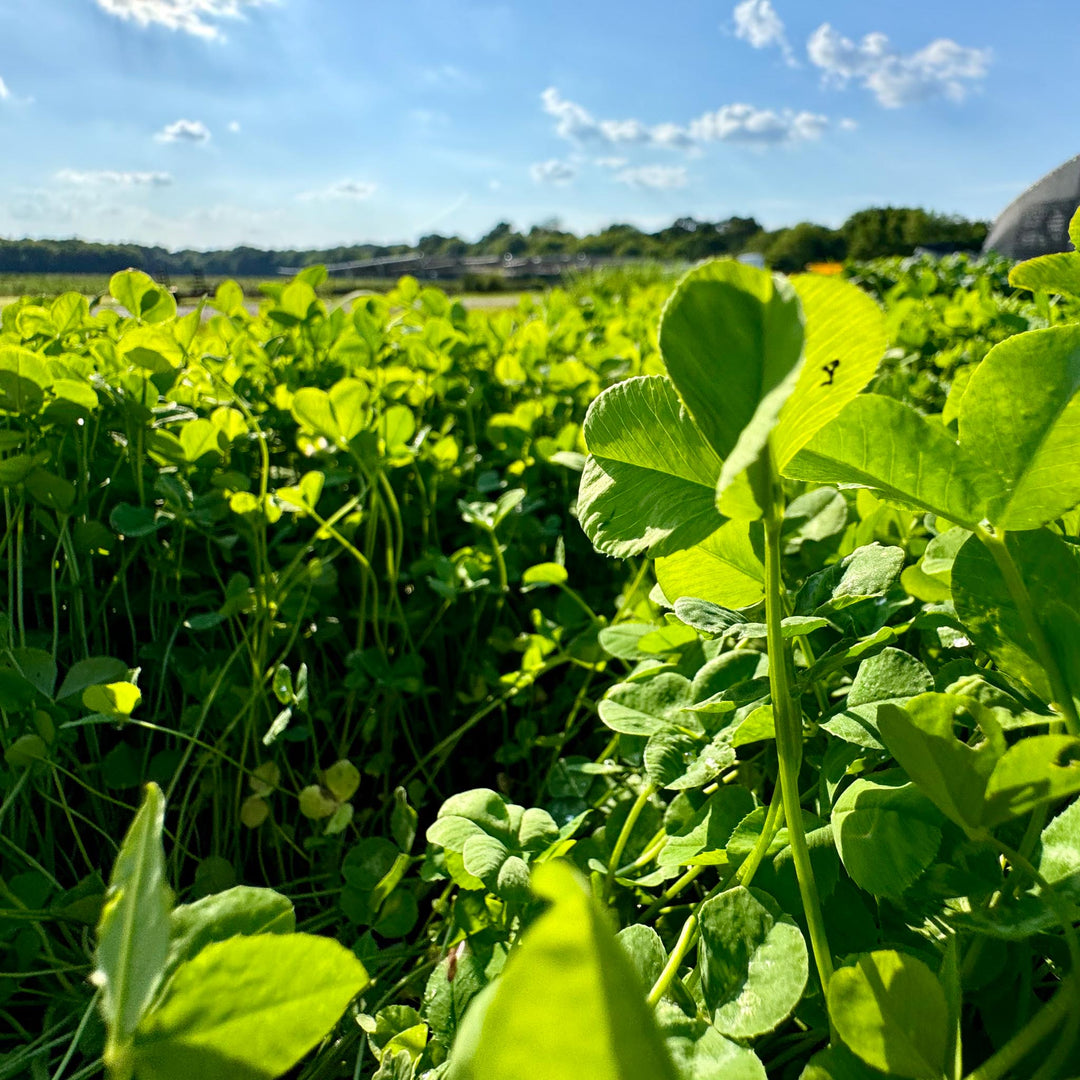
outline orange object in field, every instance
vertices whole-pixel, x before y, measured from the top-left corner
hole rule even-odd
[[[843,264],[838,262],[809,263],[806,268],[808,272],[825,276],[833,276],[841,274],[843,270]]]

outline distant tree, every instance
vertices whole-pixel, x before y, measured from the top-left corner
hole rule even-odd
[[[802,271],[809,263],[839,261],[844,259],[847,247],[845,239],[841,232],[808,222],[803,222],[791,228],[782,230],[774,235],[765,251],[766,258],[773,267],[784,272]]]

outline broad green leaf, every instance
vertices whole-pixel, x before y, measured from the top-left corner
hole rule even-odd
[[[810,576],[796,595],[794,605],[796,613],[803,615],[828,615],[870,598],[884,595],[892,588],[904,563],[905,553],[901,547],[885,547],[875,542],[857,549],[837,562]]]
[[[291,901],[286,897],[270,889],[244,886],[235,887],[174,908],[170,916],[170,943],[164,978],[168,977],[182,963],[192,959],[207,945],[239,935],[252,936],[258,934],[287,934],[295,931],[296,920]]]
[[[926,693],[911,699],[904,708],[889,704],[882,705],[878,714],[878,725],[885,745],[919,788],[950,819],[968,830],[976,830],[982,825],[984,797],[989,778],[1005,749],[1005,742],[999,726],[990,711],[972,699],[950,694]],[[973,745],[958,738],[955,731],[957,721],[971,729],[981,739]]]
[[[872,298],[854,285],[839,278],[811,275],[796,275],[791,279],[800,300],[805,319],[805,359],[794,390],[781,411],[772,439],[774,459],[781,468],[814,434],[837,416],[848,402],[864,388],[874,374],[886,348],[887,340],[884,313]]]
[[[644,751],[643,758],[647,774],[655,785],[675,790],[687,790],[702,787],[735,762],[736,755],[731,743],[732,730],[724,730],[703,745],[702,740],[676,731],[663,731],[651,737]]]
[[[61,514],[70,514],[76,500],[77,494],[75,487],[71,482],[42,468],[34,468],[24,480],[25,490],[40,504]]]
[[[120,721],[127,720],[141,701],[141,692],[138,687],[127,681],[90,686],[83,691],[81,698],[83,705],[94,713],[110,716]]]
[[[188,462],[197,464],[206,454],[211,454],[220,460],[219,429],[209,420],[202,417],[184,423],[180,431],[179,438]]]
[[[335,445],[343,446],[357,436],[367,425],[368,413],[365,407],[370,396],[370,391],[366,383],[356,379],[346,378],[339,381],[328,392],[316,388],[304,387],[297,391],[292,400],[291,406],[292,414],[302,428],[314,434],[322,436]]]
[[[744,521],[730,521],[694,546],[669,556],[657,559],[655,566],[657,579],[666,596],[673,601],[686,596],[698,598],[729,609],[746,607],[758,602],[764,594],[764,568],[754,548],[750,533],[751,525]]]
[[[1009,271],[1009,284],[1015,288],[1026,288],[1031,290],[1080,296],[1080,256],[1075,252],[1061,252],[1039,256],[1017,264]]]
[[[937,977],[922,961],[895,951],[878,951],[861,956],[855,965],[838,969],[829,984],[827,996],[830,1019],[845,1044],[866,1063],[889,1075],[914,1080],[942,1080],[946,1071],[948,1040],[948,1018],[945,994]]]
[[[148,323],[159,323],[176,316],[176,301],[170,292],[156,283],[146,274],[138,270],[130,269],[115,273],[110,280],[109,291],[113,298],[126,309],[133,318]]]
[[[877,717],[880,706],[885,703],[900,704],[917,695],[934,689],[934,680],[928,669],[916,658],[900,650],[885,647],[882,652],[862,662],[848,693],[844,710],[821,725],[824,729],[845,740],[872,749],[880,749],[882,745],[877,727]]]
[[[152,374],[167,374],[183,365],[184,354],[169,326],[134,326],[125,331],[117,345],[117,351],[120,357],[136,368]]]
[[[994,347],[976,369],[961,400],[959,411],[959,444],[997,478],[999,489],[984,514],[997,527],[1009,530],[1034,529],[1056,518],[1080,501],[1080,326],[1059,326],[1012,336]]]
[[[854,398],[831,423],[816,433],[781,470],[791,478],[830,484],[845,484],[871,488],[890,498],[972,527],[985,517],[985,508],[999,491],[999,483],[966,448],[959,446],[945,428],[897,400],[867,393]]]
[[[599,717],[607,727],[624,734],[650,736],[674,726],[680,722],[681,713],[693,700],[691,682],[683,676],[668,672],[637,682],[615,684],[598,704]],[[683,720],[684,726],[695,726],[687,716]]]
[[[754,799],[746,788],[736,785],[721,785],[684,825],[669,836],[658,857],[658,863],[662,866],[672,865],[683,866],[715,862],[717,854],[723,852],[734,830],[754,808]]]
[[[752,1050],[724,1037],[714,1028],[709,1027],[696,1039],[678,1036],[668,1038],[666,1042],[680,1076],[681,1080],[766,1080],[766,1071],[761,1061]]]
[[[717,1032],[735,1039],[750,1039],[773,1030],[791,1014],[804,992],[808,978],[808,952],[801,932],[766,894],[739,886],[724,892],[703,904],[700,911],[699,969],[703,996]]]
[[[758,413],[776,415],[782,402],[769,397],[781,387],[784,399],[792,390],[803,348],[803,322],[796,293],[787,280],[732,260],[714,260],[690,271],[680,281],[664,308],[659,334],[661,352],[671,380],[708,443],[721,459],[728,459]],[[754,431],[751,442],[760,443],[760,432]]]
[[[650,926],[638,923],[626,927],[616,935],[616,939],[630,961],[639,978],[639,984],[644,992],[649,991],[659,978],[666,963],[667,953],[659,934]]]
[[[1036,807],[1080,792],[1080,738],[1058,734],[1028,736],[1010,747],[996,764],[986,785],[983,823],[991,827],[1027,813]]]
[[[987,546],[973,536],[961,548],[955,560],[951,576],[952,592],[957,616],[973,642],[991,656],[1002,671],[1025,682],[1042,700],[1052,700],[1053,694],[1036,646],[999,566]],[[1005,544],[1031,602],[1032,613],[1055,652],[1059,652],[1070,681],[1080,676],[1070,663],[1073,645],[1069,620],[1058,619],[1058,605],[1080,612],[1080,552],[1046,529],[1006,534]],[[1070,687],[1074,696],[1080,695],[1080,682]]]
[[[156,784],[146,785],[142,804],[124,838],[111,873],[108,890],[98,926],[93,981],[101,989],[101,1008],[108,1030],[106,1062],[123,1051],[157,987],[168,952],[170,932],[169,917],[170,900],[165,879],[165,863],[162,840],[165,799]]]
[[[192,959],[179,967],[155,1008],[138,1024],[130,1054],[139,1080],[249,1080],[272,1080],[288,1070],[329,1032],[352,999],[370,983],[363,966],[350,951],[331,939],[302,934],[239,936],[207,945]]]
[[[1038,868],[1043,879],[1057,891],[1075,901],[1080,898],[1080,800],[1076,800],[1052,820],[1042,832]]]
[[[670,382],[661,376],[645,376],[624,381],[605,390],[590,406],[584,422],[584,435],[590,454],[582,476],[578,500],[578,518],[586,534],[601,553],[622,557],[645,552],[655,557],[689,547],[711,535],[724,521],[715,508],[715,487],[722,463],[687,414]]]
[[[506,842],[512,839],[511,819],[506,800],[497,793],[489,789],[481,788],[455,794],[445,801],[440,808],[437,815],[437,821],[447,817],[465,818],[482,828],[485,832]]]
[[[17,346],[0,346],[0,410],[29,416],[39,411],[44,401],[45,389],[53,382],[44,361],[38,354]]]
[[[835,843],[846,871],[858,886],[876,896],[899,897],[931,864],[941,843],[941,815],[931,802],[912,785],[896,778],[886,782],[858,779],[846,789],[834,805],[831,818]]]
[[[644,998],[640,979],[580,877],[565,863],[551,862],[541,865],[533,874],[535,892],[553,905],[529,927],[498,981],[485,993],[485,1000],[474,1000],[452,1051],[448,1080],[662,1080],[675,1080],[676,1074]]]

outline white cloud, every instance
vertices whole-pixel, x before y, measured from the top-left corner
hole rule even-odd
[[[747,42],[756,49],[775,47],[780,49],[789,63],[794,64],[794,57],[784,31],[784,25],[769,0],[742,0],[735,8],[733,13],[736,37]]]
[[[595,159],[594,164],[602,168],[615,170],[624,168],[629,165],[629,161],[626,157],[609,156]]]
[[[243,18],[244,9],[260,6],[273,0],[96,0],[99,7],[106,12],[127,21],[131,21],[144,28],[155,24],[174,31],[181,31],[208,40],[224,40],[218,23],[222,20],[237,20]]]
[[[685,187],[687,182],[686,168],[682,166],[646,165],[624,169],[616,174],[615,180],[633,187],[667,190]]]
[[[368,199],[377,191],[377,186],[374,182],[351,179],[345,179],[334,183],[323,189],[301,193],[297,198],[306,201],[329,199],[343,199],[359,201]]]
[[[67,168],[58,171],[55,175],[55,179],[63,183],[86,187],[132,187],[141,186],[158,187],[170,185],[172,181],[171,175],[164,172],[126,171],[106,170],[78,170]]]
[[[0,101],[10,98],[10,91],[1,77],[0,80]]]
[[[805,111],[759,109],[744,102],[724,106],[714,112],[706,114],[691,122],[689,129],[691,136],[699,142],[726,141],[766,145],[811,141],[819,139],[830,124],[826,116]]]
[[[231,133],[235,134],[241,132],[241,125],[239,121],[233,120],[228,123],[227,130]]]
[[[479,88],[479,82],[473,75],[452,64],[445,63],[422,70],[421,79],[428,85],[447,89],[471,90]]]
[[[210,140],[212,134],[203,122],[185,119],[180,119],[172,123],[168,124],[154,136],[156,141],[168,143],[174,142],[197,143],[204,143]]]
[[[973,85],[986,76],[991,59],[991,50],[962,46],[949,39],[937,39],[918,51],[906,55],[893,50],[886,35],[879,32],[867,34],[857,44],[825,22],[812,34],[807,43],[808,56],[812,63],[823,70],[827,82],[842,86],[853,80],[870,90],[884,107],[895,108],[940,96],[959,102],[963,100]]]
[[[657,148],[699,151],[702,144],[715,141],[742,141],[761,145],[814,140],[821,137],[830,122],[825,116],[805,111],[760,109],[748,104],[738,103],[724,106],[712,113],[707,113],[684,126],[670,121],[650,126],[638,120],[597,120],[583,106],[563,98],[555,88],[548,88],[541,96],[544,111],[556,119],[556,134],[573,142],[602,142],[612,146],[642,145]]]
[[[851,118],[842,118],[839,122],[840,129],[844,131],[854,131],[858,129],[858,122]]]
[[[577,170],[572,164],[556,159],[551,159],[545,162],[533,164],[530,168],[530,172],[534,180],[539,183],[546,183],[563,184],[567,183],[575,177]]]

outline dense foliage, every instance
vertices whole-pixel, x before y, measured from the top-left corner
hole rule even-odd
[[[1046,292],[1075,292],[1072,264],[1042,269],[1014,294],[996,264],[924,260],[855,270],[885,308],[839,277],[780,278],[729,262],[708,263],[671,288],[622,282],[524,301],[513,311],[474,312],[407,278],[390,294],[329,311],[315,294],[319,270],[269,289],[253,315],[237,286],[222,286],[205,312],[177,318],[173,299],[142,273],[117,274],[109,307],[72,295],[8,305],[0,323],[4,596],[0,651],[0,1077],[98,1076],[103,1052],[115,1077],[274,1076],[305,1055],[298,1077],[570,1078],[995,1078],[1076,1075],[1076,925],[1080,855],[1077,620],[1079,616],[1076,310]]]
[[[712,256],[734,255],[747,250],[762,252],[779,270],[797,270],[812,262],[910,254],[919,246],[940,245],[950,250],[978,250],[986,236],[987,224],[918,209],[884,208],[857,212],[838,229],[804,223],[789,229],[766,231],[754,218],[734,217],[714,222],[685,217],[651,234],[629,224],[615,224],[583,237],[562,229],[557,222],[535,225],[525,233],[502,221],[476,242],[434,233],[420,238],[417,245],[355,244],[317,250],[263,250],[242,246],[226,251],[169,251],[160,247],[93,243],[77,240],[30,240],[0,239],[0,274],[109,274],[135,264],[156,275],[200,273],[217,276],[273,276],[282,267],[333,264],[420,252],[428,256],[510,255],[521,256],[570,255],[651,259],[669,262],[695,261]]]

